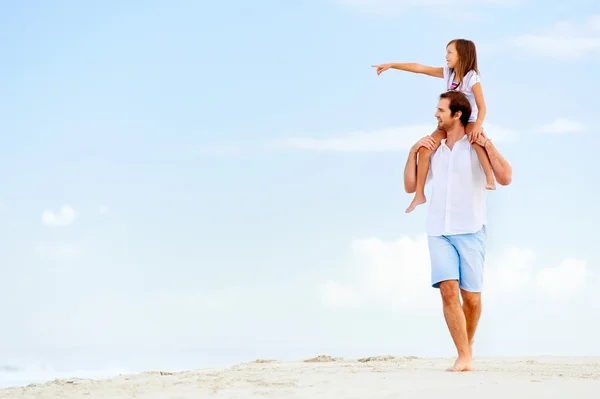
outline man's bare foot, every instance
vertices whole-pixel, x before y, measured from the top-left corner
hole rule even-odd
[[[405,213],[409,213],[411,212],[419,205],[426,203],[426,199],[425,195],[416,194],[413,200],[409,206],[406,210]]]
[[[486,181],[486,189],[489,190],[496,190],[496,187],[495,180],[493,179]]]
[[[472,363],[471,359],[463,359],[459,357],[457,359],[452,367],[447,369],[446,371],[453,372],[464,372],[473,371]]]

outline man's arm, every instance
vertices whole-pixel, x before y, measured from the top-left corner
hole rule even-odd
[[[413,193],[416,191],[417,179],[417,154],[420,148],[421,147],[425,147],[433,151],[434,151],[435,147],[435,140],[430,136],[425,136],[412,146],[409,152],[407,161],[405,166],[404,175],[404,185],[406,193]]]
[[[505,160],[494,145],[491,140],[486,137],[482,134],[478,141],[480,145],[482,145],[486,151],[490,160],[493,171],[497,182],[501,185],[506,186],[510,184],[512,180],[512,168],[508,161]]]

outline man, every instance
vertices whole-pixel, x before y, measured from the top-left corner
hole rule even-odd
[[[432,286],[440,289],[444,316],[459,356],[449,371],[472,371],[472,344],[481,312],[481,296],[486,248],[486,178],[476,153],[464,130],[472,110],[468,100],[461,92],[451,91],[440,95],[436,113],[439,128],[447,132],[447,137],[431,155],[427,182],[431,184],[432,189],[427,221],[428,244],[430,253]],[[491,162],[496,181],[501,185],[511,184],[512,169],[508,162],[500,155],[491,140],[482,134],[476,142],[485,148]],[[405,168],[404,181],[406,193],[413,193],[416,188],[417,152],[422,145],[434,150],[436,145],[431,137],[427,136],[418,141],[410,151]]]

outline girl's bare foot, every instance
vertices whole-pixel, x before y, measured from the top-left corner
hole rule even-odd
[[[493,179],[486,181],[486,189],[489,190],[496,190],[496,187],[495,180]]]
[[[409,206],[406,210],[405,213],[409,213],[411,212],[419,205],[426,203],[426,199],[425,195],[417,194],[415,194],[415,196],[413,200]]]

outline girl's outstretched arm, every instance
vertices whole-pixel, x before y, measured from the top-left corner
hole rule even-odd
[[[377,68],[377,74],[379,75],[383,72],[389,69],[395,69],[415,73],[422,74],[438,78],[443,78],[443,67],[433,67],[420,64],[416,63],[388,63],[386,64],[373,65],[371,66]]]

